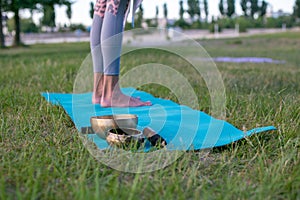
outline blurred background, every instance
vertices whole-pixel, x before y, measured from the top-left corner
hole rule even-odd
[[[209,0],[181,0],[177,1],[173,0],[144,0],[135,15],[135,28],[142,28],[146,30],[150,27],[166,28],[168,31],[166,36],[170,38],[174,37],[174,30],[184,33],[193,38],[226,37],[232,37],[242,34],[250,34],[276,32],[289,30],[297,30],[300,24],[300,0]],[[88,41],[93,15],[94,1],[79,0],[0,0],[0,10],[2,18],[0,26],[1,47],[10,46],[17,46],[26,44],[43,43],[65,42]],[[126,24],[126,30],[132,29],[130,16]]]

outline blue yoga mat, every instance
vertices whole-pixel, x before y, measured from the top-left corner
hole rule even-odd
[[[150,127],[161,135],[168,143],[167,149],[174,150],[196,150],[221,146],[226,145],[244,138],[253,134],[272,130],[276,130],[276,127],[270,126],[257,128],[247,131],[243,131],[238,129],[226,121],[216,119],[205,113],[197,110],[194,110],[186,106],[177,104],[172,101],[154,97],[150,94],[145,92],[136,90],[132,88],[126,88],[122,89],[125,94],[133,94],[132,96],[140,97],[144,101],[149,100],[154,104],[151,106],[128,108],[103,108],[98,105],[91,104],[92,93],[74,94],[50,93],[42,93],[42,96],[49,102],[53,104],[62,106],[79,130],[83,127],[90,127],[90,116],[98,116],[116,114],[136,114],[138,117],[138,129],[141,130],[146,127]],[[88,136],[100,149],[104,149],[108,147],[107,142],[99,137],[95,134],[88,134]]]

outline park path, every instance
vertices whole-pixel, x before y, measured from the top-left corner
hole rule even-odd
[[[123,42],[132,45],[136,45],[147,42],[152,44],[157,43],[167,42],[166,39],[168,35],[168,42],[174,41],[178,41],[186,39],[208,39],[225,38],[242,37],[254,35],[259,34],[266,34],[282,32],[287,31],[299,31],[299,28],[295,28],[287,30],[283,29],[250,29],[245,33],[239,33],[232,29],[225,29],[220,33],[215,34],[211,33],[207,30],[189,30],[179,31],[171,29],[167,31],[157,31],[151,34],[145,34],[137,35],[133,36],[132,31],[129,31],[124,34]],[[43,33],[35,34],[37,33],[21,34],[22,42],[28,45],[42,43],[53,43],[76,42],[89,42],[89,33],[85,32],[70,32],[68,33]],[[6,37],[6,45],[9,46],[12,44],[12,37]]]

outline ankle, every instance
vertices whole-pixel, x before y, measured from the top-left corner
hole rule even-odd
[[[110,99],[115,95],[119,95],[120,91],[119,85],[118,80],[119,82],[119,76],[111,75],[104,75],[103,80],[102,97],[104,97],[104,99]]]
[[[96,73],[94,73],[93,88],[93,92],[92,101],[93,103],[97,103],[97,100],[99,104],[102,95],[103,81],[103,73],[94,72]]]

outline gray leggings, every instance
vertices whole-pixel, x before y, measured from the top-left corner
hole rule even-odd
[[[93,62],[93,67],[94,73],[103,73],[106,75],[119,75],[120,69],[120,58],[122,42],[123,21],[124,21],[125,14],[128,4],[128,0],[97,0],[94,10],[93,22],[91,30],[90,43]]]

